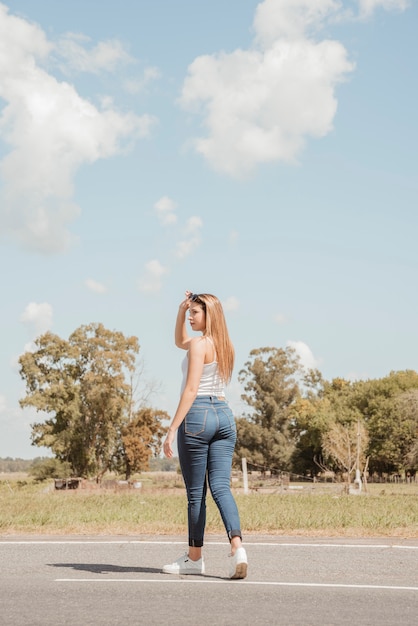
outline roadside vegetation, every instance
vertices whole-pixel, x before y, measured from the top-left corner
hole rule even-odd
[[[70,534],[81,535],[126,535],[131,536],[177,534],[184,535],[187,524],[186,498],[181,477],[176,471],[138,474],[130,487],[125,481],[105,480],[100,487],[94,482],[83,482],[78,489],[56,490],[53,481],[36,482],[24,473],[16,476],[4,474],[0,476],[0,536],[25,534],[40,535],[56,535]],[[244,495],[241,479],[237,479],[233,486],[240,512],[245,534],[267,534],[289,536],[328,537],[379,537],[418,538],[418,484],[381,483],[368,485],[367,492],[354,496],[348,496],[342,483],[295,483],[276,485],[258,479],[256,488]],[[209,495],[208,500],[208,534],[224,534],[224,529],[216,507]]]
[[[238,438],[233,464],[239,470],[244,457],[249,469],[279,475],[286,471],[295,477],[343,476],[348,484],[363,477],[396,476],[411,480],[418,470],[418,373],[410,370],[391,373],[380,380],[352,381],[338,378],[326,382],[319,370],[305,370],[293,348],[264,347],[252,350],[238,377],[244,391],[242,398],[249,410],[236,417]],[[138,356],[140,348],[137,336],[126,337],[120,332],[107,330],[102,324],[90,324],[76,329],[67,340],[48,332],[36,339],[34,350],[25,353],[19,358],[20,374],[26,386],[26,394],[20,401],[21,407],[33,407],[43,419],[32,425],[32,444],[49,448],[55,460],[38,467],[40,480],[59,475],[100,479],[108,472],[124,473],[126,480],[136,473],[149,470],[151,460],[159,457],[169,414],[150,405],[151,390],[143,384]]]

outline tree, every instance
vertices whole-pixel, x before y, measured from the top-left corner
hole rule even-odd
[[[347,482],[350,483],[351,475],[358,465],[358,470],[366,465],[365,450],[367,449],[368,439],[367,431],[362,423],[359,420],[357,424],[353,422],[346,425],[336,422],[324,433],[322,441],[322,447],[324,455],[332,459],[340,470],[346,473],[347,477]]]
[[[398,472],[413,468],[410,455],[417,443],[418,395],[418,374],[410,370],[392,372],[387,376],[381,379],[367,381],[358,384],[358,406],[365,419],[369,434],[369,443],[368,454],[370,458],[370,472],[387,473]]]
[[[50,448],[59,460],[69,462],[75,474],[80,476],[93,475],[99,477],[114,465],[120,443],[121,430],[131,411],[132,400],[132,387],[126,379],[134,370],[139,347],[137,337],[125,337],[121,332],[106,330],[102,324],[91,324],[79,328],[73,332],[67,341],[49,332],[36,339],[34,351],[23,354],[19,360],[21,377],[26,381],[27,395],[19,401],[22,407],[31,406],[49,415],[46,421],[32,424],[32,444]]]
[[[33,476],[36,481],[41,482],[51,478],[64,477],[66,478],[71,476],[72,470],[70,463],[60,461],[56,458],[45,458],[34,461],[29,470],[29,475]]]
[[[133,473],[148,470],[150,458],[159,456],[161,449],[161,439],[167,430],[160,422],[164,419],[169,419],[169,415],[164,411],[159,411],[149,408],[142,408],[137,411],[129,422],[122,428],[122,442],[121,459],[125,468],[126,480],[128,480]]]
[[[316,394],[308,394],[307,398],[301,398],[293,406],[295,428],[298,432],[296,449],[293,458],[294,467],[300,470],[309,468],[310,459],[315,458],[330,469],[347,471],[348,464],[348,449],[346,444],[345,462],[341,463],[341,454],[330,454],[331,449],[341,450],[341,442],[347,440],[347,432],[356,432],[356,424],[359,419],[366,432],[362,438],[363,442],[368,438],[368,445],[364,453],[369,459],[370,472],[397,472],[407,469],[415,471],[415,452],[417,444],[418,405],[418,373],[411,371],[403,372],[393,372],[388,376],[381,379],[352,382],[339,378],[324,382]]]
[[[233,466],[241,469],[242,458],[246,458],[248,463],[258,469],[264,469],[266,465],[262,445],[264,437],[264,430],[260,425],[252,423],[247,417],[236,418],[237,432],[237,444],[234,451],[233,458]]]
[[[290,428],[291,408],[301,393],[296,377],[302,375],[303,369],[296,353],[290,346],[285,349],[268,347],[250,351],[250,357],[239,374],[239,380],[245,386],[242,398],[251,408],[251,412],[243,418],[237,420],[238,447],[235,457],[235,465],[240,457],[245,456],[250,464],[261,465],[264,469],[281,470],[289,469],[295,442]]]
[[[295,452],[293,456],[293,466],[295,471],[316,473],[319,466],[321,470],[326,469],[333,472],[346,471],[351,471],[351,431],[362,416],[358,406],[358,395],[356,385],[342,378],[336,378],[329,382],[323,380],[316,374],[311,380],[317,384],[306,387],[305,397],[298,399],[293,408],[294,420],[294,427],[297,434],[297,442]],[[356,461],[356,454],[352,459]]]
[[[414,472],[418,470],[418,389],[411,389],[402,393],[396,397],[394,410],[398,418],[398,431],[399,443],[401,446],[403,458],[403,468]]]
[[[296,444],[292,457],[292,469],[294,473],[301,475],[316,475],[318,471],[318,465],[317,460],[322,458],[323,454],[322,445],[322,439],[324,434],[328,429],[333,420],[331,407],[329,399],[318,396],[316,397],[301,397],[297,399],[292,408],[292,428]]]

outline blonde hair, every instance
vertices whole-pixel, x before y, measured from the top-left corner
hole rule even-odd
[[[232,343],[230,339],[223,310],[221,303],[217,297],[211,294],[196,294],[195,299],[196,303],[202,304],[206,314],[206,328],[205,335],[210,337],[213,340],[220,377],[225,383],[229,383],[231,379],[234,365],[235,351]]]

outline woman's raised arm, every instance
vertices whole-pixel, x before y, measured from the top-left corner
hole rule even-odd
[[[186,290],[186,297],[181,303],[177,315],[175,327],[175,346],[188,351],[191,339],[187,333],[185,315],[189,308],[190,304],[190,298],[191,292]]]

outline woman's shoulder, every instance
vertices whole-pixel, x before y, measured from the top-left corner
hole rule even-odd
[[[207,362],[214,360],[215,356],[215,349],[213,341],[211,337],[204,335],[196,337],[193,337],[190,342],[189,351],[194,354],[203,354]]]
[[[206,349],[206,342],[204,341],[205,337],[203,336],[197,336],[192,338],[191,339],[189,345],[189,351],[203,351],[203,353]]]

